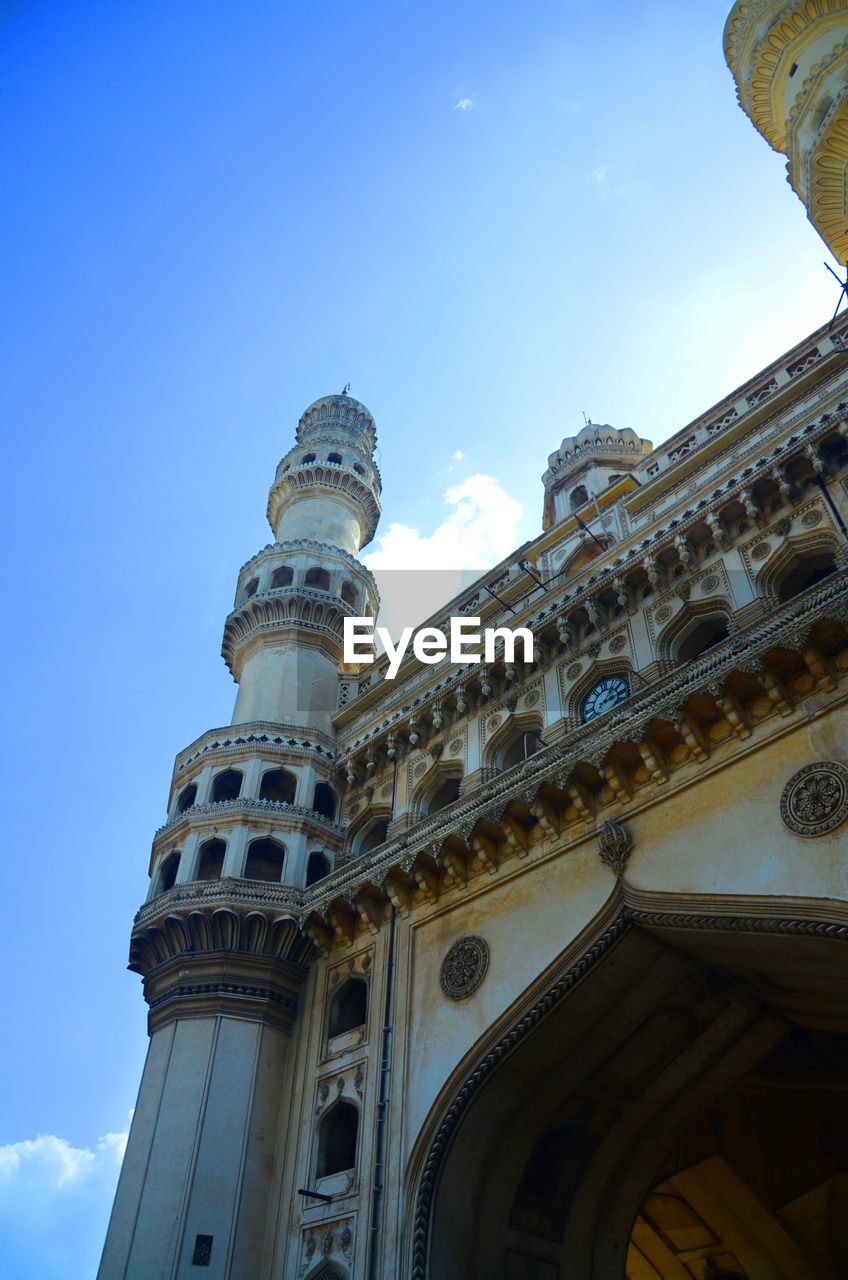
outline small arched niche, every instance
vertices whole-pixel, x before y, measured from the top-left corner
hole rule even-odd
[[[718,612],[706,616],[694,617],[675,638],[671,647],[671,655],[674,661],[681,663],[691,661],[727,638],[729,631],[729,620],[726,614]]]
[[[285,854],[285,848],[272,838],[262,838],[251,842],[248,848],[243,876],[247,879],[274,882],[282,881]]]
[[[578,510],[588,502],[588,493],[585,485],[579,485],[571,491],[569,498],[569,505],[572,512]]]
[[[203,843],[200,848],[197,867],[196,880],[203,880],[219,879],[222,873],[224,857],[226,850],[226,843],[216,837]]]
[[[243,778],[241,771],[233,769],[228,769],[216,775],[213,780],[212,793],[212,802],[220,803],[237,799],[240,795]]]
[[[509,739],[497,756],[497,765],[503,772],[527,760],[541,749],[541,735],[535,730],[525,731],[519,730]]]
[[[785,603],[810,587],[815,585],[834,572],[836,567],[834,551],[830,548],[822,548],[817,550],[796,555],[789,563],[777,583],[777,598],[781,603]]]
[[[293,580],[293,570],[291,566],[281,566],[274,570],[271,579],[271,585],[272,589],[277,589],[286,587],[291,585]]]
[[[197,784],[191,783],[180,792],[177,804],[177,812],[182,813],[194,805],[196,801],[197,791]]]
[[[347,1172],[355,1168],[359,1117],[357,1107],[344,1099],[340,1099],[330,1108],[319,1125],[316,1176],[320,1179],[334,1174]]]
[[[330,862],[327,856],[321,852],[313,852],[309,854],[307,861],[305,885],[308,887],[318,882],[329,874],[331,869]]]
[[[304,581],[306,586],[323,591],[329,591],[330,583],[330,575],[328,571],[320,567],[315,566],[308,569],[306,572]]]
[[[259,799],[280,803],[293,804],[296,791],[297,779],[293,774],[281,767],[264,772],[261,779]]]
[[[327,457],[327,461],[332,464],[338,465],[342,465],[343,458],[339,453],[335,452],[330,452]]]
[[[345,581],[342,585],[341,590],[341,600],[351,608],[356,608],[357,598],[356,588],[349,581]]]
[[[166,892],[174,886],[179,868],[181,855],[179,851],[172,851],[165,859],[161,865],[159,873],[159,880],[157,893],[162,893]]]
[[[314,812],[332,821],[335,820],[337,809],[337,797],[332,787],[327,782],[319,782],[315,784],[312,807]]]
[[[442,778],[423,800],[421,810],[423,815],[430,815],[442,809],[455,802],[459,797],[462,778],[461,774],[450,774]]]
[[[259,582],[258,578],[254,577],[246,584],[245,591],[245,598],[248,599],[254,596],[258,590]]]
[[[363,979],[356,977],[349,977],[334,994],[330,1006],[328,1018],[328,1036],[331,1040],[357,1029],[364,1025],[367,1013],[368,993],[367,983]]]
[[[351,843],[351,852],[353,856],[363,855],[382,845],[388,837],[388,828],[390,820],[388,816],[376,816],[366,823],[356,832]]]

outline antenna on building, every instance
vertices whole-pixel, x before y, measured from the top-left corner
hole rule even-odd
[[[582,414],[585,426],[590,426],[591,422],[589,418],[587,418],[585,411],[582,411]]]
[[[350,388],[350,382],[347,382],[344,387],[341,394],[344,396],[348,395]]]

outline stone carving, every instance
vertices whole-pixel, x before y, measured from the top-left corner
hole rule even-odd
[[[599,854],[601,859],[619,878],[623,876],[626,865],[633,847],[633,840],[631,835],[625,827],[613,821],[606,821],[603,826],[599,835]]]
[[[624,635],[618,635],[612,639],[609,645],[609,653],[618,653],[624,649],[626,645],[626,639]]]
[[[426,761],[421,760],[416,764],[413,770],[413,777],[417,779],[421,777],[426,771],[428,766]]]
[[[440,970],[440,983],[442,991],[449,999],[458,1000],[468,997],[479,987],[485,976],[489,962],[489,947],[484,939],[475,935],[465,935],[454,942],[445,955]]]
[[[702,581],[701,585],[702,589],[705,593],[709,593],[715,590],[719,585],[719,579],[717,575],[710,575]]]
[[[804,837],[812,837],[827,834],[843,823],[848,815],[848,770],[842,764],[832,761],[819,761],[806,766],[794,774],[784,787],[780,802],[781,817],[787,828],[795,834]]]
[[[821,510],[817,508],[813,508],[803,516],[801,522],[804,526],[809,527],[817,525],[822,519],[822,514]]]
[[[501,722],[501,714],[496,713],[491,716],[487,723],[487,728],[489,732],[495,731]]]
[[[565,674],[566,678],[570,680],[574,680],[580,675],[582,668],[582,663],[578,662],[574,662],[566,669]]]
[[[450,743],[448,748],[449,754],[455,755],[462,751],[463,747],[463,740],[460,738],[455,738]]]
[[[538,690],[530,690],[524,697],[523,703],[525,707],[532,707],[538,702],[540,695]]]
[[[673,610],[668,604],[658,609],[655,616],[656,622],[663,623],[671,617]]]

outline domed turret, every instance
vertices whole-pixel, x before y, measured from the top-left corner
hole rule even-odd
[[[373,538],[380,512],[381,477],[372,456],[376,441],[376,427],[368,408],[345,393],[318,399],[305,410],[298,424],[295,447],[281,460],[269,495],[267,516],[278,542],[307,539],[334,544],[353,556]]]
[[[641,438],[630,428],[620,429],[590,422],[575,436],[564,438],[558,450],[548,458],[548,468],[542,478],[545,489],[543,525],[546,529],[566,518],[623,476],[634,472],[641,458],[652,450],[651,442]]]

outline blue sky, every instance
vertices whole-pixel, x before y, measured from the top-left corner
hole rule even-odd
[[[266,490],[305,405],[347,382],[378,420],[385,514],[374,551],[441,568],[496,560],[539,529],[545,459],[588,415],[661,441],[825,320],[837,302],[824,248],[785,182],[785,167],[740,112],[720,44],[727,3],[433,0],[428,5],[129,0],[8,0],[0,16],[2,177],[0,405],[5,431],[5,839],[2,1018],[10,1034],[0,1067],[0,1276],[89,1280],[96,1268],[124,1129],[145,1054],[145,1012],[138,978],[125,971],[131,917],[145,894],[150,837],[163,818],[173,754],[206,729],[229,721],[235,690],[218,653],[239,565],[270,539],[264,516]]]

